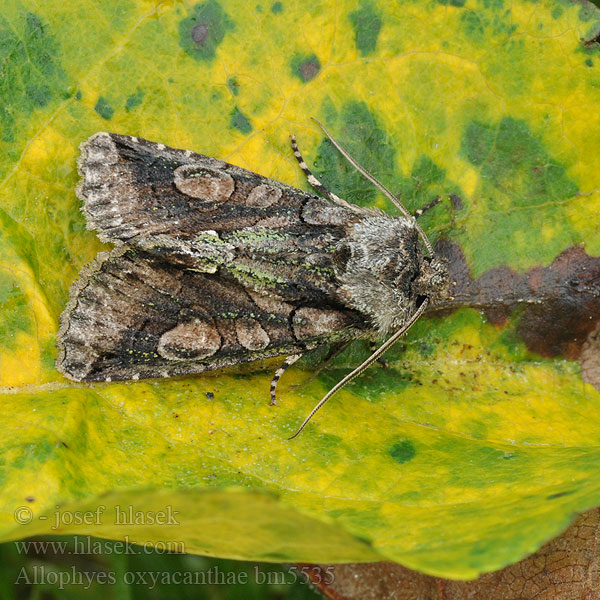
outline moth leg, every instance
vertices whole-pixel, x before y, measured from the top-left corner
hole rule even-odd
[[[413,215],[414,218],[418,218],[427,211],[434,207],[441,202],[442,199],[441,196],[437,196],[436,198],[424,206],[414,212]]]
[[[301,358],[302,354],[288,356],[279,369],[275,373],[272,379],[270,386],[270,400],[269,405],[277,405],[275,390],[276,391],[277,384],[280,378],[286,370],[298,360]]]
[[[307,385],[316,379],[332,361],[344,351],[350,344],[354,340],[350,340],[340,344],[336,346],[329,352],[327,356],[324,360],[312,374],[311,376],[301,383],[291,386],[292,389],[296,389]]]
[[[328,190],[312,173],[305,162],[298,148],[295,135],[291,134],[291,143],[294,154],[298,162],[300,167],[307,177],[308,182],[312,188],[325,197],[337,204],[347,207],[352,206],[344,200]]]
[[[380,357],[376,360],[385,368],[387,368],[390,366],[389,362],[382,357]],[[369,343],[369,347],[371,354],[374,353],[377,348],[377,345],[375,341],[371,340]]]

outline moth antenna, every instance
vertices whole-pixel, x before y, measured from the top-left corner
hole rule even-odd
[[[347,375],[332,388],[319,402],[312,410],[293,435],[287,439],[291,440],[298,436],[319,409],[338,391],[349,382],[359,375],[370,365],[382,355],[415,323],[425,310],[430,301],[426,297],[425,299],[406,324],[389,338],[360,365]]]
[[[430,255],[433,256],[434,254],[433,248],[429,240],[424,232],[418,224],[413,216],[409,213],[398,199],[382,184],[351,157],[331,135],[324,126],[316,118],[311,117],[317,124],[331,142],[350,164],[379,189],[402,213],[406,217],[413,220],[414,224]]]

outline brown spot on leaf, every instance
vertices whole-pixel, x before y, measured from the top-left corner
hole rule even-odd
[[[466,307],[478,308],[484,311],[489,321],[498,326],[504,325],[509,317],[519,306],[523,309],[516,329],[529,350],[547,357],[561,356],[572,359],[580,355],[584,343],[600,319],[600,258],[589,256],[581,246],[574,246],[565,250],[547,267],[534,267],[521,275],[506,266],[495,267],[473,280],[461,247],[448,240],[440,240],[436,246],[437,252],[447,260],[451,279],[457,283],[454,293],[455,302],[439,304],[435,311],[445,313],[453,308]]]
[[[192,29],[191,33],[191,37],[193,42],[200,46],[204,44],[208,36],[208,28],[206,24],[202,23],[197,23]]]
[[[303,82],[307,82],[313,79],[318,73],[321,67],[320,62],[316,55],[313,54],[309,56],[296,55],[292,60],[292,69],[295,75],[299,77]]]
[[[308,81],[314,78],[320,70],[320,66],[317,60],[307,60],[299,65],[299,72],[301,77],[304,81]]]
[[[452,206],[454,210],[460,210],[464,207],[463,199],[459,196],[455,194],[451,194],[450,199]]]
[[[549,357],[560,356],[573,359],[578,357],[586,339],[594,328],[600,317],[600,259],[588,256],[582,247],[576,246],[563,251],[548,268],[537,267],[527,272],[529,285],[537,302],[529,304],[519,322],[518,331],[530,350]]]

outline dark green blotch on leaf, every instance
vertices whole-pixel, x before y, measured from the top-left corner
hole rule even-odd
[[[474,10],[462,11],[461,19],[461,23],[468,38],[472,41],[478,44],[482,44],[486,34],[486,28],[489,24],[489,20],[485,18],[485,14]]]
[[[565,167],[550,156],[545,150],[540,141],[530,130],[525,121],[506,116],[497,126],[473,122],[467,127],[461,143],[462,152],[472,164],[480,167],[482,181],[490,184],[503,194],[510,197],[515,206],[529,206],[535,204],[544,204],[549,201],[565,200],[577,193],[577,186],[567,177]]]
[[[230,91],[236,97],[239,93],[239,84],[235,77],[230,77],[227,81],[226,85]]]
[[[45,106],[49,101],[51,97],[51,92],[49,86],[44,84],[36,85],[35,84],[26,86],[25,90],[27,97],[32,101],[34,108],[41,108]]]
[[[340,115],[332,121],[326,121],[342,146],[365,168],[385,184],[386,177],[395,179],[395,150],[379,121],[364,102],[350,102],[342,108]],[[315,160],[315,171],[321,181],[332,191],[350,202],[363,206],[371,205],[375,200],[376,188],[356,171],[341,155],[328,139],[323,139],[317,150],[317,160]]]
[[[466,0],[438,0],[439,3],[444,5],[448,5],[458,7],[463,7],[465,4]]]
[[[491,126],[477,122],[473,122],[468,125],[462,139],[461,150],[463,155],[474,165],[479,166],[486,160],[490,153],[495,139],[495,131]]]
[[[593,60],[591,58],[587,58],[585,61],[586,66],[591,67],[593,66]]]
[[[109,104],[105,98],[99,97],[94,109],[101,117],[107,120],[111,119],[114,113],[113,107]]]
[[[434,199],[439,192],[440,185],[444,183],[446,179],[446,171],[440,167],[428,156],[423,154],[417,158],[411,170],[410,176],[406,177],[396,176],[394,192],[402,199],[404,203],[411,211],[424,206]],[[439,215],[439,210],[434,213]]]
[[[413,443],[409,440],[403,440],[399,442],[394,444],[389,450],[389,454],[394,460],[400,464],[403,464],[413,459],[416,454],[416,450]]]
[[[361,55],[365,56],[373,52],[376,46],[378,37],[382,24],[380,13],[371,1],[367,0],[361,2],[359,8],[348,15],[354,31],[355,43]]]
[[[412,167],[412,176],[419,188],[434,183],[442,183],[445,179],[445,170],[436,165],[431,158],[422,154]]]
[[[291,66],[293,74],[299,77],[303,82],[307,82],[313,79],[318,73],[321,67],[320,63],[316,55],[313,54],[309,56],[296,55],[292,60]]]
[[[586,22],[592,19],[597,18],[598,8],[595,2],[591,2],[587,3],[582,3],[580,6],[579,15],[578,13],[579,18],[582,22]]]
[[[140,105],[144,96],[144,92],[141,91],[140,88],[137,88],[136,92],[127,98],[125,106],[126,112],[129,112],[134,109]]]
[[[272,3],[271,10],[273,14],[280,14],[283,10],[283,6],[281,2],[277,1],[277,2]]]
[[[195,6],[191,15],[179,23],[180,45],[190,56],[197,60],[209,61],[215,58],[217,46],[222,42],[227,32],[234,29],[233,23],[216,0],[209,0]]]
[[[58,61],[58,46],[48,31],[48,26],[35,14],[28,12],[22,14],[17,27],[7,22],[0,14],[0,128],[2,141],[9,142],[14,141],[14,130],[20,114],[27,116],[37,109],[47,106],[52,99],[64,93],[66,76]]]
[[[246,116],[240,111],[238,107],[235,107],[231,115],[231,127],[238,129],[242,133],[247,135],[251,132],[253,128],[250,122]]]

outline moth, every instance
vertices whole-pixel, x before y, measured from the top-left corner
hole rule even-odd
[[[369,357],[328,392],[294,434],[294,438],[326,400],[378,358],[421,316],[429,304],[449,299],[450,282],[446,265],[436,254],[416,218],[440,199],[411,215],[389,191],[351,158],[319,123],[330,141],[359,172],[377,186],[401,211],[399,217],[351,204],[326,189],[309,170],[292,135],[292,150],[316,195],[213,158],[126,135],[98,132],[82,144],[78,167],[81,180],[77,190],[89,228],[97,231],[98,238],[116,245],[112,251],[100,253],[82,272],[72,288],[59,331],[57,368],[70,379],[83,382],[129,380],[188,375],[277,356],[287,357],[272,379],[270,394],[273,404],[280,375],[305,353],[326,345],[343,345],[357,339],[386,340]]]

